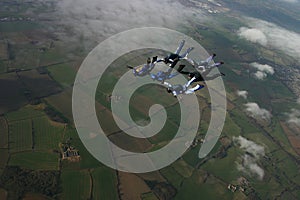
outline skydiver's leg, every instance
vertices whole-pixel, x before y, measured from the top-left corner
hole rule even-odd
[[[180,65],[177,70],[180,74],[183,69],[184,69],[185,65]]]
[[[167,72],[165,73],[168,75],[172,72],[173,68],[169,68]]]
[[[197,84],[196,86],[192,88],[187,90],[185,93],[186,94],[191,94],[198,90],[202,89],[203,88],[205,87],[202,85]]]
[[[178,73],[172,73],[174,74],[169,74],[167,77],[167,79],[170,79],[178,75]]]
[[[187,87],[189,87],[191,83],[195,80],[196,80],[196,77],[192,77],[194,78],[190,78],[192,79],[188,81],[185,85]]]
[[[182,40],[179,45],[175,52],[175,54],[179,54],[183,47],[185,43],[185,40]]]
[[[185,71],[181,71],[187,66],[183,65],[182,66],[181,64],[177,70],[179,73],[184,74],[188,74],[191,72]]]

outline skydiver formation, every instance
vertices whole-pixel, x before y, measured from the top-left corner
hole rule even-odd
[[[152,60],[149,58],[147,59],[147,63],[136,67],[126,66],[131,69],[134,75],[142,77],[148,75],[154,80],[159,82],[167,87],[168,93],[172,93],[174,97],[176,97],[181,94],[191,94],[205,87],[203,84],[196,83],[198,84],[194,87],[190,87],[192,83],[203,82],[214,79],[220,76],[225,76],[225,73],[215,74],[209,77],[209,73],[215,68],[225,63],[221,61],[216,63],[212,62],[216,54],[211,55],[204,61],[197,62],[187,57],[194,48],[190,46],[184,53],[180,55],[180,52],[185,44],[185,40],[182,40],[179,45],[175,52],[170,54],[163,58],[158,58],[158,56],[153,57]],[[165,81],[172,78],[180,73],[188,76],[190,80],[184,84],[179,84],[173,85]],[[181,64],[178,68],[176,73],[172,73],[174,68],[180,60],[185,60],[192,65],[195,70],[191,71],[183,71],[186,66]],[[151,73],[155,66],[158,62],[164,62],[170,68],[166,72],[160,71],[155,74]]]

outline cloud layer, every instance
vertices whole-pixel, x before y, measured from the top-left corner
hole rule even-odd
[[[233,137],[233,141],[246,153],[241,157],[241,162],[237,162],[237,166],[238,170],[242,171],[251,175],[252,174],[256,175],[260,180],[262,180],[264,176],[264,172],[263,168],[258,165],[258,160],[265,155],[265,151],[263,146],[257,144],[252,141],[248,140],[245,138],[241,136],[237,137]]]
[[[297,0],[281,0],[279,1],[290,3],[295,3],[300,1]]]
[[[272,115],[271,114],[269,111],[263,108],[260,108],[258,104],[253,102],[248,102],[250,103],[245,104],[246,108],[246,110],[253,118],[257,119],[261,119],[270,120]]]
[[[238,90],[237,93],[237,95],[243,97],[245,99],[247,99],[248,92],[246,91],[242,91]]]
[[[177,29],[180,24],[187,23],[187,18],[195,17],[200,20],[202,20],[206,18],[201,10],[192,8],[186,9],[186,7],[177,1],[142,0],[121,1],[117,0],[68,0],[62,0],[57,2],[57,16],[61,19],[59,23],[64,26],[68,27],[74,36],[79,36],[90,39],[92,38],[97,40],[101,40],[119,32],[139,27],[148,27],[152,26],[159,27],[165,27],[173,29]]]
[[[269,46],[278,50],[284,51],[286,54],[291,56],[297,59],[300,59],[300,34],[283,28],[269,22],[253,18],[248,18],[247,16],[246,21],[249,27],[241,27],[238,31],[238,35],[243,38],[255,43],[258,43],[264,46]]]

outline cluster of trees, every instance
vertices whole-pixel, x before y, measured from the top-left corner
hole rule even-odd
[[[42,171],[38,170],[36,171],[27,169],[23,169],[17,166],[7,166],[4,171],[0,179],[0,186],[8,191],[8,199],[21,199],[27,193],[31,193],[40,194],[51,197],[55,197],[57,195],[61,192],[60,177],[60,171]]]
[[[44,111],[51,120],[54,121],[62,123],[69,123],[69,120],[61,113],[56,110],[56,109],[49,105],[47,105],[47,106],[44,110]]]
[[[177,194],[177,190],[170,184],[166,182],[163,182],[151,181],[145,180],[146,183],[159,199],[164,200],[169,200],[174,199],[175,195]]]

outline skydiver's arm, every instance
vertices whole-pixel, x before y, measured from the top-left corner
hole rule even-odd
[[[225,63],[221,61],[222,62],[218,62],[213,64],[208,67],[211,68],[217,67]]]
[[[217,55],[215,54],[214,54],[210,56],[206,59],[207,60],[204,62],[208,63],[212,61],[211,60]]]
[[[185,43],[185,40],[182,40],[179,45],[175,52],[175,54],[179,54],[183,47]]]

